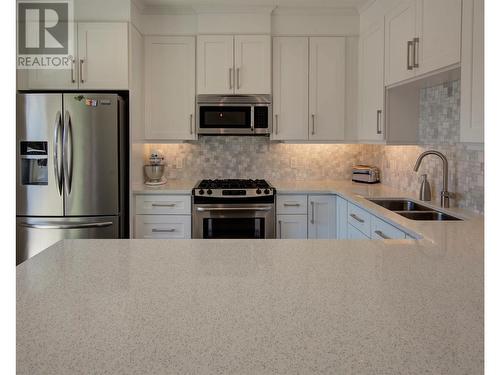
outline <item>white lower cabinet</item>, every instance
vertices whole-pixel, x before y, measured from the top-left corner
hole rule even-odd
[[[308,220],[307,215],[300,214],[298,215],[277,215],[277,238],[282,239],[308,239],[307,226],[308,228],[307,222]]]
[[[153,239],[191,239],[191,215],[136,215],[136,238]]]
[[[336,239],[348,239],[348,224],[347,220],[348,210],[348,202],[344,199],[338,196],[336,198],[336,220],[337,232]]]
[[[134,238],[155,239],[191,239],[191,196],[187,195],[137,195],[135,198],[135,234]]]
[[[334,239],[336,232],[336,224],[335,195],[308,195],[308,238],[313,239]]]
[[[350,224],[348,224],[347,227],[347,239],[354,240],[369,240],[370,238]]]
[[[405,233],[397,228],[374,216],[371,216],[371,239],[405,239]]]

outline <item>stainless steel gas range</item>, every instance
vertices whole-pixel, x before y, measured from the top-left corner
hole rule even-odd
[[[275,202],[276,190],[266,180],[254,180],[226,179],[224,180],[203,180],[197,183],[192,192],[192,238],[216,239],[229,238],[254,239],[275,238]]]

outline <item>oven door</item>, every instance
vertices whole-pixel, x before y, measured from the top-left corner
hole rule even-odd
[[[193,206],[193,225],[192,238],[215,239],[254,239],[275,238],[275,212],[273,204],[198,204]]]
[[[249,104],[225,104],[221,105],[211,104],[198,104],[198,134],[253,134],[253,106]]]

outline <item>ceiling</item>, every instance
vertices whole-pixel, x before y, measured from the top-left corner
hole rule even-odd
[[[372,0],[137,0],[145,6],[176,7],[207,6],[213,5],[216,6],[243,6],[247,7],[252,6],[264,6],[273,7],[277,6],[282,7],[298,7],[302,8],[309,7],[334,8],[358,8],[369,2]]]

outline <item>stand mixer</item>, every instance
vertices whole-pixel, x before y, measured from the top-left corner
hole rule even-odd
[[[163,176],[165,167],[164,162],[164,156],[160,151],[156,150],[151,153],[149,159],[149,164],[144,165],[144,173],[146,177],[145,184],[151,186],[163,185],[167,182],[166,178]]]

